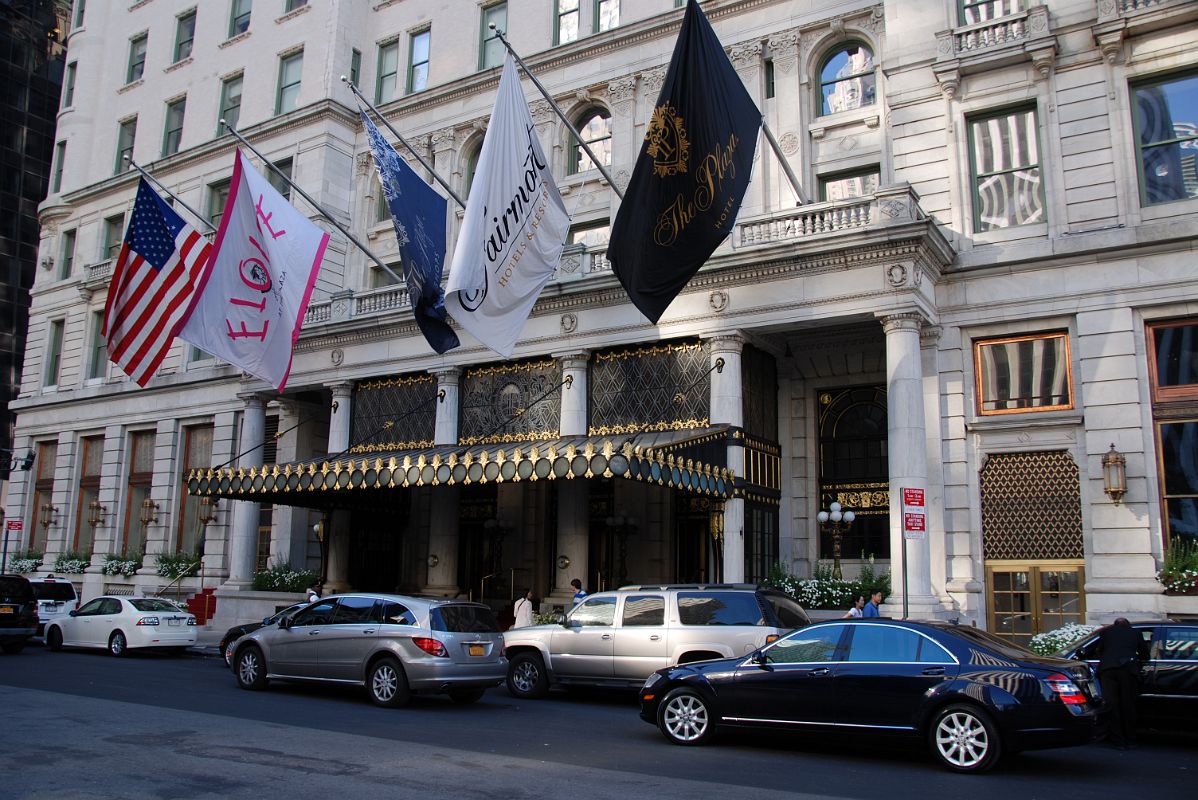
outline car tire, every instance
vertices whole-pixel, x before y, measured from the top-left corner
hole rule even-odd
[[[411,693],[402,666],[395,658],[386,657],[375,662],[368,671],[366,685],[371,702],[381,707],[394,708],[404,706],[410,701]]]
[[[467,690],[463,689],[449,692],[449,697],[455,704],[466,705],[473,704],[482,698],[485,692],[485,689],[471,689]]]
[[[952,771],[964,773],[980,773],[991,769],[1000,759],[1002,747],[998,729],[987,714],[977,706],[966,704],[955,704],[942,709],[935,717],[928,733],[928,740],[931,751],[941,764]]]
[[[108,650],[111,655],[120,658],[128,655],[128,649],[127,640],[123,632],[118,630],[111,635],[108,644]]]
[[[537,699],[542,698],[548,693],[549,685],[548,678],[543,660],[539,653],[525,652],[517,655],[512,659],[509,665],[506,683],[509,693],[515,697],[522,699]]]
[[[5,654],[12,655],[20,654],[24,648],[26,643],[22,641],[23,642],[13,642],[5,643],[1,646],[0,646]]]
[[[50,650],[56,652],[60,651],[63,646],[63,636],[60,628],[56,626],[47,629],[45,639],[46,647]]]
[[[219,648],[226,668],[231,668],[233,660],[233,649],[234,641],[222,639],[219,645]]]
[[[235,663],[235,675],[240,688],[254,691],[263,689],[267,686],[266,671],[266,664],[260,649],[254,645],[247,645],[237,651]]]
[[[679,688],[671,691],[660,703],[657,716],[659,728],[669,741],[677,745],[693,746],[705,743],[711,739],[715,730],[714,714],[709,704],[701,695],[688,688]]]

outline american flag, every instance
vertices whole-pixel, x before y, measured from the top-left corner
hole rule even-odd
[[[141,386],[145,386],[160,365],[185,319],[201,273],[209,257],[211,245],[156,194],[142,177],[109,290],[105,309],[103,333],[106,338],[110,359]]]

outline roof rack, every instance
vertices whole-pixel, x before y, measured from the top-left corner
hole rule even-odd
[[[658,584],[621,586],[616,591],[653,591],[676,590],[709,590],[716,589],[725,590],[729,589],[744,590],[755,590],[759,588],[757,584],[747,583],[689,583],[687,584]]]

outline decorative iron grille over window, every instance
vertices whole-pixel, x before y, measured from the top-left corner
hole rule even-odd
[[[380,452],[433,446],[435,433],[436,399],[436,379],[428,373],[396,376],[357,384],[354,395],[352,429],[353,452]],[[385,427],[388,422],[393,423],[389,429]]]
[[[469,445],[499,442],[529,441],[559,437],[561,392],[552,391],[562,383],[560,363],[555,358],[467,370],[463,378],[460,444]]]
[[[690,341],[616,350],[596,354],[590,368],[591,420],[590,435],[602,435],[708,427],[710,415],[710,359],[706,346],[702,342]]]
[[[1084,557],[1079,472],[1070,454],[1066,450],[991,454],[980,473],[983,551],[985,560],[1024,560],[1079,559]]]

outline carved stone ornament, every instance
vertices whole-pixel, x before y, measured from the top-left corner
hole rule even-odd
[[[578,323],[577,316],[572,313],[566,313],[561,316],[560,323],[561,331],[566,334],[571,334],[576,331]]]
[[[729,301],[729,297],[727,293],[721,290],[716,290],[711,293],[709,297],[709,303],[711,308],[716,312],[722,312],[727,308]]]
[[[559,269],[562,273],[571,274],[577,273],[581,267],[581,257],[577,254],[563,254],[559,262]]]
[[[845,24],[843,18],[837,17],[832,20],[830,24],[831,31],[837,40],[841,39],[845,37]]]
[[[907,280],[907,268],[901,264],[895,264],[886,268],[886,279],[888,284],[892,287],[896,288],[904,286]]]
[[[668,68],[667,66],[660,66],[640,73],[640,77],[643,85],[647,93],[653,98],[659,93],[664,81]]]
[[[455,141],[455,131],[451,128],[446,128],[431,133],[431,141],[434,149],[439,151],[453,148]]]
[[[614,180],[618,189],[622,192],[626,191],[627,188],[630,181],[630,175],[627,170],[621,169],[616,172],[614,176]]]
[[[899,199],[890,198],[879,202],[879,209],[882,215],[889,219],[896,219],[909,218],[909,210],[906,202]]]
[[[552,121],[555,118],[553,112],[548,102],[544,100],[540,100],[534,102],[529,105],[529,109],[531,117],[535,125],[542,125]]]
[[[762,45],[760,41],[740,43],[733,45],[730,50],[730,55],[734,68],[739,72],[751,72],[756,69],[761,59]]]
[[[331,315],[334,320],[343,320],[348,318],[350,305],[348,301],[344,299],[336,299],[331,306]]]
[[[626,76],[612,81],[608,83],[607,90],[609,100],[614,104],[623,104],[634,100],[636,81],[635,76]]]
[[[334,366],[340,366],[344,360],[344,351],[340,348],[333,348],[330,353],[330,360]]]
[[[868,19],[864,23],[864,27],[868,28],[876,36],[882,34],[885,29],[885,10],[883,6],[877,6],[872,10]]]
[[[780,137],[779,142],[780,147],[783,153],[788,156],[792,156],[797,153],[800,147],[800,138],[793,132],[786,132]]]
[[[360,178],[368,175],[372,168],[372,156],[370,152],[363,152],[355,155],[355,175]]]
[[[840,140],[838,144],[839,149],[845,152],[853,151],[858,146],[859,142],[857,137],[852,135],[847,135]]]

